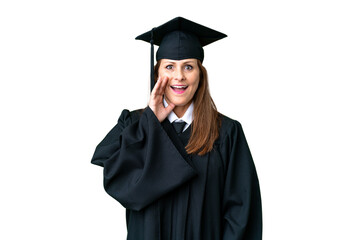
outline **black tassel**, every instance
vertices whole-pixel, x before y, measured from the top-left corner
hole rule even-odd
[[[155,84],[154,79],[154,47],[153,32],[155,29],[154,27],[151,31],[151,38],[150,42],[151,46],[151,67],[150,71],[151,77],[150,75],[151,81],[150,92],[151,92]]]

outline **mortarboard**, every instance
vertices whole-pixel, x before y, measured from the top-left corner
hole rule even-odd
[[[142,40],[151,43],[151,91],[154,86],[154,50],[153,46],[154,44],[159,46],[156,56],[156,60],[165,59],[179,60],[193,58],[200,60],[202,62],[204,58],[204,52],[202,47],[212,43],[227,36],[222,33],[209,28],[186,19],[181,17],[177,17],[169,21],[164,24],[136,37],[136,40]]]

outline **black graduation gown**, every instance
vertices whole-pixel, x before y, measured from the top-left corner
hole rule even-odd
[[[222,115],[222,122],[219,137],[216,141],[213,150],[203,156],[193,155],[188,155],[184,149],[190,137],[190,127],[178,136],[167,119],[160,123],[150,108],[131,112],[124,110],[119,118],[117,125],[111,130],[97,147],[91,162],[104,168],[104,187],[108,194],[121,203],[126,209],[126,215],[128,234],[127,240],[180,239],[203,240],[260,240],[262,236],[262,215],[259,185],[255,167],[240,123]]]

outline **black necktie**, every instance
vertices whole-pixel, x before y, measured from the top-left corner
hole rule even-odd
[[[178,134],[182,133],[183,130],[186,124],[186,122],[182,121],[180,122],[173,122],[172,125],[177,133]]]

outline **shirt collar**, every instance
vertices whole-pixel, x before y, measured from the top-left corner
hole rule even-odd
[[[193,112],[194,106],[193,102],[192,102],[186,111],[184,115],[180,118],[172,111],[171,112],[167,117],[170,122],[171,123],[175,121],[181,121],[181,120],[187,123],[186,129],[187,127],[187,126],[191,124],[193,120]],[[164,97],[163,99],[163,103],[166,108],[168,105]]]

